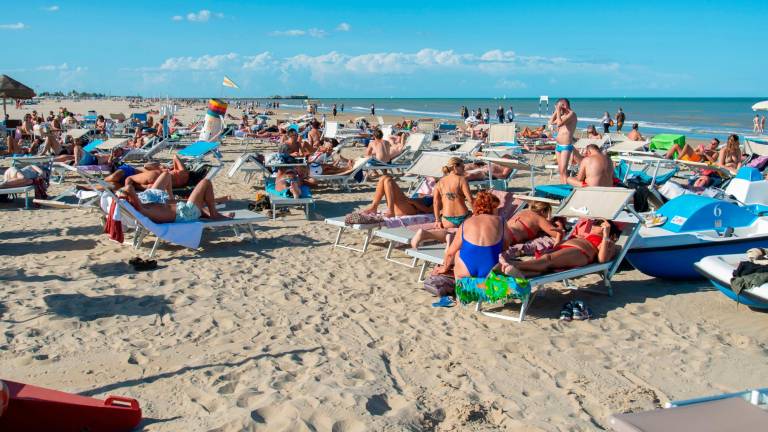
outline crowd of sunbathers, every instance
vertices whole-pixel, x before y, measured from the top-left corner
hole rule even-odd
[[[560,269],[577,267],[597,262],[606,262],[612,259],[617,250],[614,243],[620,231],[614,223],[606,220],[580,219],[569,237],[565,237],[565,221],[552,219],[552,205],[544,200],[533,200],[529,207],[504,220],[499,213],[501,200],[492,192],[481,191],[472,196],[466,174],[466,166],[460,158],[453,157],[443,169],[444,176],[437,181],[427,179],[414,197],[407,197],[392,178],[385,175],[379,179],[371,205],[364,209],[362,213],[377,213],[382,202],[387,201],[383,216],[398,217],[432,213],[436,219],[432,226],[419,228],[410,243],[415,249],[425,242],[435,241],[447,243],[443,264],[434,269],[435,275],[451,275],[457,279],[464,277],[485,277],[497,264],[505,274],[528,277]],[[516,260],[525,249],[523,245],[543,236],[550,238],[547,249],[531,260],[522,261]],[[505,192],[497,192],[505,196],[512,195]]]

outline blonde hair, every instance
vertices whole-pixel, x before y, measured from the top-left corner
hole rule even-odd
[[[533,201],[530,205],[530,210],[535,213],[545,218],[549,218],[552,212],[551,204],[545,202],[539,201]]]
[[[455,170],[455,167],[458,166],[463,165],[463,161],[461,158],[457,157],[451,157],[446,165],[442,167],[442,171],[444,175],[447,175]]]

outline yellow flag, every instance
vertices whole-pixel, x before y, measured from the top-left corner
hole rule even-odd
[[[232,88],[239,89],[239,86],[232,81],[231,79],[226,76],[225,75],[222,84],[224,86]]]

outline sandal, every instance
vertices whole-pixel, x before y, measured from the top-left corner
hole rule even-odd
[[[571,321],[573,318],[573,313],[574,309],[572,303],[570,302],[566,302],[561,309],[560,313],[560,317],[559,319],[563,321]]]
[[[157,268],[157,260],[144,260],[138,257],[128,261],[133,267],[135,271],[140,271],[153,270]]]
[[[432,307],[444,307],[449,308],[455,306],[455,302],[451,297],[447,296],[440,297],[440,301],[432,303]]]
[[[590,308],[582,301],[571,301],[572,307],[572,318],[575,320],[588,320],[592,318],[592,312]]]

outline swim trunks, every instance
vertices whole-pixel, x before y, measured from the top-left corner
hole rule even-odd
[[[192,202],[187,201],[185,202],[178,202],[176,206],[176,215],[175,222],[188,222],[195,221],[200,219],[201,213],[200,209]]]
[[[441,217],[455,226],[460,226],[471,214],[472,213],[467,213],[467,214],[460,216],[443,216]]]
[[[572,144],[564,145],[562,145],[558,144],[557,146],[556,144],[555,151],[557,152],[561,152],[566,151],[573,152],[575,148]]]

